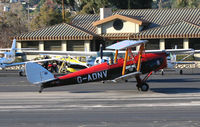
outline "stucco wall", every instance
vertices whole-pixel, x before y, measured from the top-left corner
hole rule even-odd
[[[110,22],[105,23],[98,26],[97,29],[98,34],[114,33],[135,33],[139,32],[139,24],[137,24],[127,21],[123,21],[123,28],[120,30],[118,30],[114,29],[113,24],[114,21],[110,21]]]

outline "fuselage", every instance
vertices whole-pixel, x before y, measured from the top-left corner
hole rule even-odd
[[[15,54],[12,52],[5,52],[4,55],[4,57],[0,58],[0,67],[3,68],[4,68],[6,64],[10,64],[14,62],[15,60]]]
[[[107,62],[97,65],[72,73],[59,77],[52,81],[47,82],[43,84],[42,85],[43,88],[59,86],[77,84],[91,82],[105,80],[112,80],[120,76],[122,76],[122,72],[124,61],[124,60],[125,59],[121,58],[117,60],[117,63],[111,64],[107,63]],[[164,68],[167,66],[166,53],[147,53],[149,54],[144,54],[142,55],[141,70],[140,70],[142,74],[148,73],[154,71]],[[126,74],[131,73],[136,71],[137,64],[138,60],[138,56],[137,56],[132,59],[128,60],[126,66]]]

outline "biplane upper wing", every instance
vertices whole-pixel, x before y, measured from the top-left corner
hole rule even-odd
[[[126,74],[119,77],[111,81],[116,82],[117,82],[125,80],[132,78],[136,77],[134,76],[137,75],[141,74],[141,72],[134,72],[132,73]]]
[[[107,47],[105,48],[107,49],[111,49],[120,50],[128,48],[135,47],[144,43],[147,43],[149,41],[147,40],[141,40],[137,41],[131,40],[123,40],[125,41],[121,41]]]

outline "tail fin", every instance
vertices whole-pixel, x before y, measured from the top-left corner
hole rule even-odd
[[[26,63],[25,67],[26,71],[26,75],[29,82],[33,84],[39,84],[44,83],[48,81],[54,80],[55,79],[54,75],[47,70],[38,64],[36,63],[27,62],[29,63]]]
[[[170,53],[171,62],[176,62],[176,54],[174,53]]]
[[[16,48],[16,39],[13,39],[13,41],[12,45],[11,50],[15,50]]]
[[[16,49],[16,39],[13,39],[12,47],[11,48],[10,52],[13,56],[14,57],[15,57]]]

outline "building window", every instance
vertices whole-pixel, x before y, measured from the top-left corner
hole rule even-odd
[[[160,49],[159,46],[159,39],[152,39],[147,41],[149,41],[149,42],[145,44],[145,49],[150,50],[155,50]]]
[[[44,50],[53,51],[61,51],[61,42],[59,41],[49,41],[47,42],[48,41],[44,42]]]
[[[30,41],[32,42],[21,42],[21,47],[24,48],[37,48],[37,50],[39,46],[39,42],[35,41],[34,42]]]
[[[85,50],[84,47],[84,41],[68,41],[67,46],[67,50],[70,51],[84,51]]]
[[[116,19],[113,23],[113,25],[114,29],[119,30],[121,30],[123,27],[123,21],[119,19]]]
[[[183,47],[183,39],[166,39],[165,42],[165,49],[173,49],[177,48],[178,49],[182,49]]]
[[[194,50],[199,50],[200,48],[200,39],[198,38],[191,38],[193,39],[189,39],[189,48],[196,49]]]

